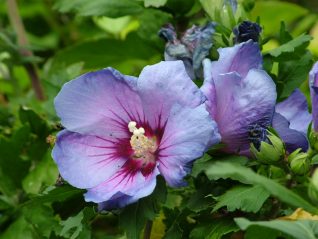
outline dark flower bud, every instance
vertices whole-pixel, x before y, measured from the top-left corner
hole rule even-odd
[[[252,40],[255,42],[257,42],[259,41],[259,37],[262,30],[262,28],[256,23],[248,21],[244,21],[241,23],[233,29],[233,33],[235,34],[235,43],[238,43],[245,42],[251,39]]]

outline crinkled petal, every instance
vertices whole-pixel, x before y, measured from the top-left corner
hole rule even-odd
[[[250,69],[262,69],[262,56],[259,47],[258,43],[256,43],[250,40],[234,46],[233,47],[221,48],[218,50],[219,54],[219,58],[218,61],[212,62],[211,71],[212,76],[213,80],[217,78],[219,74],[223,74],[233,72],[237,72],[243,79],[247,75]]]
[[[268,74],[264,70],[251,69],[245,78],[243,79],[237,73],[232,73],[221,75],[215,80],[216,98],[216,114],[215,118],[222,138],[222,142],[227,145],[225,151],[233,153],[248,151],[250,146],[249,135],[250,130],[256,126],[265,127],[270,126],[276,100],[276,88],[274,83]]]
[[[184,185],[183,178],[190,170],[192,161],[202,156],[208,147],[218,143],[220,140],[220,136],[218,132],[216,123],[211,118],[205,108],[205,104],[203,104],[195,108],[184,107],[179,105],[175,105],[172,110],[169,118],[167,122],[161,142],[159,146],[159,152],[158,156],[159,162],[159,169],[161,173],[170,186],[175,187]]]
[[[157,166],[154,168],[153,172],[145,177],[140,171],[134,171],[131,165],[133,162],[128,160],[125,165],[112,177],[97,186],[90,189],[87,192],[84,196],[86,201],[91,201],[97,203],[103,202],[105,208],[108,202],[110,204],[108,207],[114,207],[118,206],[122,207],[128,204],[135,202],[140,198],[150,195],[153,191],[155,187],[156,183],[156,177],[159,173]]]
[[[205,99],[204,95],[188,76],[182,61],[166,61],[168,62],[163,62],[150,66],[144,68],[139,77],[137,85],[138,91],[142,99],[145,116],[152,128],[162,128],[166,122],[172,107],[175,103],[191,107],[195,107],[201,104]]]
[[[112,141],[95,136],[83,135],[65,130],[63,130],[58,134],[56,143],[52,152],[52,156],[56,163],[62,177],[72,185],[79,188],[90,188],[96,186],[114,175],[122,166],[128,158],[129,139],[123,140],[116,140]]]
[[[273,119],[272,125],[273,127],[277,132],[285,144],[286,146],[286,150],[290,153],[301,147],[302,151],[306,152],[308,148],[308,141],[304,133],[298,131],[290,128],[290,125],[288,121],[285,117],[278,113],[275,113]]]
[[[311,96],[312,104],[312,109],[313,123],[314,129],[317,133],[318,131],[318,63],[317,61],[310,72],[310,75],[309,80]]]
[[[212,36],[215,31],[215,28],[216,24],[212,22],[208,22],[205,26],[202,27],[194,26],[187,30],[181,40],[181,42],[185,44],[188,48],[192,54],[192,58],[193,68],[195,72],[195,77],[200,77],[202,73],[201,72],[202,62],[206,56],[208,56],[210,50],[213,44],[212,43]]]
[[[308,111],[308,106],[306,98],[303,94],[299,89],[297,89],[284,101],[276,105],[276,107],[275,111],[285,117],[290,123],[289,128],[302,132],[305,134],[307,133],[307,130],[312,118],[311,114]]]
[[[134,88],[136,87],[136,78],[122,75],[117,71],[111,68],[85,74],[65,84],[55,99],[55,105],[56,111],[66,129],[83,134],[95,135],[103,137],[127,137],[129,132],[127,126],[129,121],[143,121],[143,113],[140,99]]]

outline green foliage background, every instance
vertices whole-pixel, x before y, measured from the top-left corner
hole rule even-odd
[[[151,238],[235,238],[258,238],[265,234],[267,239],[276,238],[316,238],[318,225],[315,221],[286,222],[264,221],[290,214],[295,208],[303,208],[310,213],[318,214],[317,204],[309,199],[307,192],[309,177],[295,178],[296,187],[286,188],[286,179],[280,176],[279,168],[268,166],[259,166],[255,172],[244,157],[213,155],[207,154],[195,163],[192,175],[188,177],[189,187],[175,190],[167,189],[161,179],[154,194],[116,212],[98,214],[95,204],[85,203],[81,191],[58,179],[58,171],[51,157],[52,138],[61,128],[53,107],[53,100],[63,84],[84,72],[111,66],[126,74],[137,76],[144,66],[163,60],[164,42],[157,34],[162,25],[171,22],[180,34],[193,24],[202,25],[211,19],[221,24],[213,38],[214,45],[210,57],[217,60],[216,48],[233,45],[231,29],[240,21],[248,19],[259,22],[263,28],[262,39],[262,49],[264,56],[264,66],[274,79],[277,86],[280,101],[286,98],[298,86],[308,95],[307,76],[313,62],[318,57],[318,2],[314,0],[277,1],[273,0],[240,0],[237,12],[233,15],[228,7],[224,8],[221,0],[114,0],[18,0],[20,14],[26,30],[29,43],[25,48],[33,52],[33,56],[22,55],[17,35],[8,17],[8,6],[4,0],[0,0],[0,239],[59,238],[139,238],[147,220],[154,220]],[[45,96],[45,100],[38,100],[30,80],[29,64],[35,67]],[[241,230],[246,230],[245,236]]]

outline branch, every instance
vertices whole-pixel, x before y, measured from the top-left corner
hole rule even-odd
[[[21,48],[21,54],[25,56],[32,56],[33,54],[28,48],[27,50],[28,42],[25,29],[21,18],[18,11],[18,7],[16,1],[17,0],[7,0],[8,11],[8,15],[11,23],[17,35],[18,40],[18,44]],[[44,93],[38,74],[37,70],[35,65],[31,63],[25,63],[24,66],[28,74],[31,81],[32,86],[35,92],[36,96],[39,100],[44,100],[45,98]]]
[[[146,239],[150,239],[151,238],[151,234],[153,222],[154,221],[148,220],[146,223],[144,231],[144,237],[142,238]]]

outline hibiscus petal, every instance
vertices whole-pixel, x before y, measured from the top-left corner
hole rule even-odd
[[[219,58],[218,61],[212,62],[212,68],[211,66],[212,71],[210,73],[213,79],[217,78],[219,74],[223,74],[231,72],[236,72],[243,78],[246,76],[250,69],[262,69],[262,56],[258,44],[250,40],[234,46],[233,47],[221,48],[218,50],[219,54]]]
[[[315,131],[318,132],[318,62],[315,64],[310,72],[309,77],[310,90],[311,94],[312,106],[313,126]]]
[[[84,134],[96,135],[103,137],[127,137],[129,133],[127,126],[129,121],[143,121],[143,115],[140,98],[134,89],[136,86],[136,78],[121,75],[119,72],[111,68],[85,74],[65,84],[60,92],[55,99],[55,107],[58,115],[61,119],[62,123],[68,130]]]
[[[217,111],[215,119],[218,125],[219,131],[222,137],[222,142],[227,145],[226,152],[236,153],[248,150],[250,146],[249,137],[249,130],[256,125],[264,128],[270,125],[276,100],[276,88],[274,83],[270,77],[265,71],[255,69],[251,69],[244,80],[238,74],[232,73],[221,75],[215,80],[216,96],[216,111]]]
[[[140,198],[150,195],[153,191],[155,187],[156,183],[156,177],[159,173],[157,167],[154,168],[153,172],[145,177],[140,171],[136,171],[129,169],[131,168],[130,164],[134,162],[128,160],[125,165],[112,177],[97,186],[90,189],[87,192],[84,196],[86,201],[91,201],[97,203],[103,202],[103,207],[114,207],[118,206],[122,207],[128,204],[135,202]],[[113,200],[119,200],[116,202]]]
[[[205,104],[203,104],[195,108],[184,107],[179,105],[175,105],[172,110],[166,125],[163,137],[159,146],[159,152],[158,156],[159,160],[159,169],[161,173],[170,186],[175,187],[184,185],[183,178],[190,170],[192,161],[202,156],[208,147],[218,143],[220,140],[220,136],[217,129],[216,123],[211,118],[205,108]]]
[[[276,107],[275,111],[285,117],[289,122],[290,123],[289,128],[302,132],[305,134],[307,133],[307,130],[312,118],[311,114],[308,111],[308,106],[306,98],[303,94],[299,89],[297,89],[284,101],[276,105]]]
[[[144,68],[139,77],[137,84],[138,91],[142,99],[145,114],[149,124],[154,129],[163,127],[169,115],[172,106],[176,103],[192,107],[195,107],[203,102],[205,98],[202,93],[189,77],[182,62],[183,61],[166,61],[168,62],[163,62],[150,66]]]
[[[302,151],[306,152],[308,148],[308,142],[306,137],[303,133],[296,130],[290,128],[290,125],[287,119],[282,115],[278,113],[275,113],[273,119],[272,125],[273,127],[277,132],[285,144],[286,146],[286,150],[290,153],[301,147]]]
[[[64,130],[58,134],[56,143],[52,152],[52,156],[57,164],[61,176],[72,185],[79,188],[90,188],[95,186],[106,180],[115,174],[127,160],[127,148],[130,147],[129,140],[111,141],[95,136],[83,135]]]
[[[216,116],[216,91],[212,73],[212,63],[209,59],[205,59],[203,62],[204,76],[204,83],[201,88],[201,90],[206,97],[207,97],[207,101],[205,102],[207,106],[207,109],[212,117],[213,118],[217,117]]]

